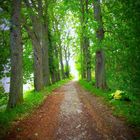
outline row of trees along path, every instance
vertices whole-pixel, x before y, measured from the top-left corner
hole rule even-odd
[[[1,3],[2,19],[1,34],[2,50],[0,54],[2,56],[0,68],[0,77],[4,76],[5,67],[9,66],[8,73],[9,71],[11,79],[10,82],[10,90],[8,108],[12,108],[17,104],[23,102],[23,83],[33,80],[35,90],[39,91],[45,87],[58,81],[69,77],[70,69],[70,61],[72,57],[76,63],[76,67],[82,79],[85,79],[90,82],[94,76],[95,82],[95,87],[103,89],[121,89],[129,93],[132,93],[137,96],[139,91],[139,53],[139,41],[138,37],[139,29],[139,15],[138,0],[134,3],[130,1],[129,3],[123,2],[121,0],[112,2],[96,0],[77,0],[73,2],[69,1],[56,1],[40,0],[42,1],[34,0],[31,1],[27,0],[14,0],[9,2],[5,1]],[[8,47],[10,43],[10,48]]]
[[[0,77],[2,77],[6,66],[9,66],[10,80],[10,86],[9,99],[7,109],[13,108],[24,102],[23,93],[23,83],[33,80],[35,91],[41,91],[44,87],[55,83],[56,82],[70,77],[70,63],[71,59],[74,59],[76,67],[81,78],[89,82],[93,82],[95,87],[104,90],[113,90],[120,89],[139,98],[140,87],[139,89],[140,71],[139,72],[140,64],[140,59],[139,55],[140,49],[139,45],[140,43],[139,34],[140,30],[139,25],[140,22],[139,17],[139,7],[140,5],[139,0],[126,2],[121,0],[112,1],[88,0],[77,0],[73,1],[63,0],[13,0],[0,2],[0,10],[2,14],[0,38],[2,51],[0,53],[2,57],[0,64]],[[72,82],[57,90],[44,103],[28,120],[28,118],[19,123],[26,130],[21,131],[21,136],[14,131],[13,137],[18,139],[26,137],[33,139],[44,139],[45,137],[57,139],[93,139],[95,136],[95,139],[133,139],[133,133],[123,123],[112,116],[105,106],[98,102],[96,97],[92,97],[85,92],[77,83]],[[33,125],[26,128],[27,123],[31,123]],[[37,125],[37,119],[39,125],[36,129],[34,125],[35,124]],[[8,138],[9,140],[12,133],[9,133]],[[107,118],[103,113],[110,115]],[[48,123],[45,127],[45,122]]]
[[[47,86],[54,82],[64,78],[69,77],[69,63],[70,55],[69,48],[64,47],[64,52],[66,63],[66,72],[64,72],[63,55],[61,43],[60,32],[58,28],[58,23],[57,19],[54,19],[56,23],[54,23],[56,27],[54,27],[58,34],[59,39],[58,44],[52,46],[50,30],[49,31],[48,10],[48,1],[38,1],[37,3],[34,1],[31,2],[27,0],[24,1],[24,5],[29,12],[28,13],[29,18],[32,25],[32,28],[28,26],[28,20],[22,13],[21,17],[21,1],[14,0],[12,3],[11,32],[10,31],[11,40],[10,38],[11,54],[11,74],[10,91],[8,107],[13,107],[17,104],[23,102],[23,72],[22,68],[23,64],[22,55],[23,55],[22,40],[21,27],[24,27],[28,34],[32,43],[33,48],[34,62],[34,84],[35,90],[40,91],[45,86]],[[81,52],[83,56],[81,62],[82,66],[81,68],[82,74],[82,78],[86,78],[89,82],[91,79],[91,60],[89,46],[89,40],[88,36],[84,35],[85,30],[86,30],[85,26],[88,21],[88,16],[85,15],[88,14],[88,0],[84,2],[85,1],[80,1],[82,15],[81,20],[82,28],[83,32],[81,36]],[[105,76],[105,65],[104,52],[102,48],[103,47],[99,47],[100,49],[96,51],[96,67],[95,69],[96,87],[105,89],[107,88]],[[96,34],[98,41],[98,46],[100,46],[104,36],[103,26],[101,14],[100,2],[96,1],[94,4],[94,14],[95,20],[98,24],[98,28],[96,30]],[[53,66],[52,65],[49,61],[52,62],[55,54],[56,59],[60,60],[61,74],[60,73],[59,65],[59,61],[55,62]],[[35,14],[34,9],[36,12]],[[50,51],[49,46],[51,49]]]

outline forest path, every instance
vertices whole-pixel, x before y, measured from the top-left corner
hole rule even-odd
[[[20,121],[16,122],[11,130],[3,140],[60,140],[132,140],[136,139],[132,136],[132,131],[120,120],[112,115],[108,107],[101,102],[101,99],[95,96],[91,95],[82,88],[81,88],[77,82],[71,81],[58,89],[53,91],[53,92],[37,110],[26,118]]]

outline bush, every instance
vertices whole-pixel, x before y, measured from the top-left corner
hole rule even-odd
[[[8,93],[5,93],[5,92],[4,88],[2,84],[0,84],[0,106],[1,106],[7,103],[8,99]]]

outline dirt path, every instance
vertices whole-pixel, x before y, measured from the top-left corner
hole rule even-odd
[[[54,91],[53,94],[48,97],[42,106],[41,106],[32,114],[23,120],[15,124],[11,130],[3,140],[136,140],[132,132],[123,122],[111,115],[111,113],[106,105],[103,104],[98,97],[95,97],[82,89],[76,82],[69,82],[69,83]]]

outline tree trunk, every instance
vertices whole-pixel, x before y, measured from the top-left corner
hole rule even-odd
[[[43,0],[39,1],[39,16],[41,17],[42,31],[42,39],[41,37],[42,43],[42,51],[43,55],[41,56],[43,56],[42,61],[43,59],[43,77],[44,85],[47,86],[51,84],[50,79],[50,75],[49,60],[49,47],[50,47],[52,46],[48,44],[51,43],[51,37],[50,37],[48,25],[49,23],[48,18],[49,20],[48,15],[48,4],[46,3],[45,2],[46,6],[45,19],[43,22],[43,12],[42,1]]]
[[[86,62],[85,58],[86,60],[85,49],[85,32],[84,34],[85,30],[85,13],[84,0],[80,0],[81,10],[82,15],[80,20],[81,24],[82,31],[81,32],[81,42],[80,40],[81,46],[81,56],[82,54],[81,59],[81,72],[82,76],[81,74],[82,78],[82,79],[86,79]]]
[[[95,71],[96,87],[99,88],[103,89],[107,88],[106,80],[105,75],[106,74],[105,71],[105,56],[104,51],[101,46],[101,43],[104,37],[104,33],[103,26],[102,17],[101,13],[100,0],[94,0],[94,17],[98,24],[98,29],[96,31],[96,35],[98,40],[98,44],[100,48],[97,52],[96,50],[96,63],[95,67],[96,65]]]
[[[43,76],[42,69],[43,71],[42,64],[42,50],[40,44],[37,39],[32,39],[33,48],[34,54],[34,86],[36,91],[38,91],[42,90],[44,86],[43,81]]]
[[[87,81],[91,81],[91,56],[89,48],[89,40],[87,40],[86,43],[87,43],[86,48],[87,46],[86,51],[86,66],[87,68],[86,73],[87,71],[87,75],[86,78],[87,76]]]
[[[63,80],[65,78],[64,69],[63,59],[62,52],[62,47],[63,46],[59,45],[59,50],[60,60],[61,70],[61,74]]]
[[[81,0],[81,14],[82,12],[81,21],[82,30],[81,37],[81,43],[82,55],[81,59],[82,58],[81,66],[82,72],[82,78],[88,80],[86,81],[90,81],[91,79],[91,61],[89,45],[89,39],[86,33],[87,33],[87,28],[86,28],[88,20],[88,17],[87,16],[89,12],[88,9],[88,5],[89,1],[87,0]]]
[[[39,21],[37,22],[40,22],[40,28],[38,32],[37,32],[39,35],[40,42],[42,49],[42,60],[43,76],[43,82],[44,86],[46,86],[50,85],[50,76],[49,61],[49,52],[48,54],[49,46],[49,38],[48,23],[48,16],[47,9],[48,11],[48,6],[45,2],[46,6],[45,21],[43,18],[44,14],[43,16],[43,4],[42,0],[39,0],[38,3],[38,15]]]
[[[97,88],[105,89],[106,88],[105,75],[105,60],[104,51],[100,49],[100,50],[96,52],[96,66],[94,67],[96,67],[95,71],[96,85]]]
[[[32,2],[34,1],[25,0],[25,3],[27,7],[31,10],[30,15],[30,16],[32,23],[32,33],[30,33],[30,37],[32,38],[32,42],[34,47],[35,52],[34,53],[35,59],[35,64],[37,64],[37,66],[35,66],[35,77],[34,81],[37,88],[34,89],[39,90],[44,87],[44,85],[50,85],[50,78],[48,54],[48,47],[49,43],[48,38],[48,22],[45,16],[45,20],[43,17],[44,17],[43,13],[43,9],[42,4],[43,6],[42,0],[38,1],[37,14],[34,11],[34,5],[32,5]],[[39,83],[39,81],[36,82],[37,78],[38,80],[40,78],[41,83],[38,87],[36,83]],[[39,73],[39,77],[38,79],[37,76],[36,78],[36,73]],[[40,69],[39,71],[38,69],[37,71],[36,67]],[[43,79],[43,85],[42,83],[42,77]],[[27,29],[27,25],[25,25],[26,27]],[[45,11],[47,9],[46,7]],[[41,52],[43,54],[40,54]],[[41,73],[42,70],[42,75]],[[36,41],[36,45],[35,43]],[[37,54],[38,52],[39,54]],[[41,57],[43,58],[40,58]],[[40,68],[39,67],[40,65]]]
[[[86,35],[85,40],[85,46],[86,60],[86,77],[87,81],[91,81],[91,61],[90,48],[89,39]],[[86,0],[86,11],[85,9],[87,16],[89,13],[88,8],[88,4],[89,2],[90,1]],[[85,22],[87,25],[88,19],[88,17],[85,18]]]
[[[61,80],[60,73],[59,63],[60,61],[59,57],[58,50],[57,46],[55,44],[55,48],[54,53],[56,57],[57,62],[56,63],[56,81],[60,81]]]
[[[56,76],[55,72],[52,72],[51,75],[51,81],[53,85],[56,81],[56,77],[54,76]]]
[[[66,70],[65,74],[66,72],[66,77],[69,78],[70,77],[69,66],[69,62],[70,61],[66,60]]]
[[[68,46],[64,46],[64,50],[65,62],[66,65],[65,70],[65,74],[66,78],[69,78],[70,74],[69,69],[69,63],[70,57],[69,46],[67,45]]]
[[[43,33],[42,37],[43,35],[42,49],[42,55],[43,53],[42,57],[43,63],[42,62],[43,66],[43,81],[45,86],[51,85],[50,84],[50,73],[49,62],[49,58],[48,49],[49,45],[48,32],[48,27],[45,28],[47,28],[46,31],[44,27],[43,29],[44,30]],[[44,32],[45,31],[47,32]]]
[[[24,26],[27,31],[29,36],[30,36],[32,43],[33,47],[34,61],[34,86],[36,91],[41,91],[39,90],[43,89],[44,85],[43,84],[43,75],[42,70],[43,72],[42,63],[42,50],[39,40],[38,42],[38,38],[35,32],[31,29],[30,29],[28,25],[24,24]]]
[[[84,58],[85,60],[84,56],[86,55],[84,55],[83,44],[83,37],[81,37],[81,42],[80,40],[81,43],[80,44],[81,56],[81,60],[80,58],[81,62],[81,78],[84,79],[85,79],[86,75],[85,68]]]
[[[22,103],[23,101],[23,77],[22,64],[22,60],[23,50],[22,45],[21,28],[20,18],[21,6],[21,0],[13,0],[12,7],[13,7],[11,23],[11,30],[10,34],[11,38],[10,42],[11,52],[11,71],[10,88],[9,99],[8,104],[8,108],[10,108],[15,107],[18,103]]]

